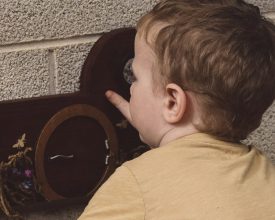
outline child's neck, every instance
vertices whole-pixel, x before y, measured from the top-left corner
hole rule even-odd
[[[180,138],[191,134],[198,133],[199,131],[191,124],[188,125],[183,127],[178,127],[176,126],[171,128],[165,132],[160,141],[159,146],[163,146],[169,143],[170,142]]]

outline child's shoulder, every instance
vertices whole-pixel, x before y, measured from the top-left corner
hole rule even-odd
[[[139,173],[141,169],[144,174],[144,170],[149,171],[156,172],[161,169],[165,169],[173,164],[184,161],[186,156],[187,157],[193,154],[195,144],[195,140],[201,136],[201,134],[196,134],[194,135],[180,138],[172,141],[165,145],[160,147],[154,148],[144,153],[138,157],[132,160],[126,162],[122,165],[125,166],[134,172]]]

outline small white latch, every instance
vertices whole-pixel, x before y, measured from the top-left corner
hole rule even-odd
[[[108,139],[106,139],[105,142],[106,149],[109,150],[110,149]]]
[[[53,160],[59,158],[65,159],[69,159],[74,158],[74,155],[54,155],[56,156],[52,156],[48,159]]]
[[[105,165],[108,165],[109,163],[109,161],[110,155],[107,155],[105,159]]]

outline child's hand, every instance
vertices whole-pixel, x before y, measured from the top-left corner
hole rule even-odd
[[[129,102],[128,102],[122,97],[118,94],[110,90],[108,90],[105,94],[108,100],[122,113],[129,122],[130,123],[132,124],[132,120],[129,108]]]

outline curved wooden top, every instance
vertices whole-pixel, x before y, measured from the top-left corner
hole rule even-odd
[[[80,92],[88,93],[92,95],[97,94],[105,93],[106,89],[112,89],[117,91],[121,93],[127,97],[129,97],[129,86],[123,77],[123,71],[124,67],[128,60],[134,56],[134,41],[136,30],[132,28],[124,28],[118,29],[105,34],[95,43],[90,52],[83,66],[82,71],[80,78]]]

